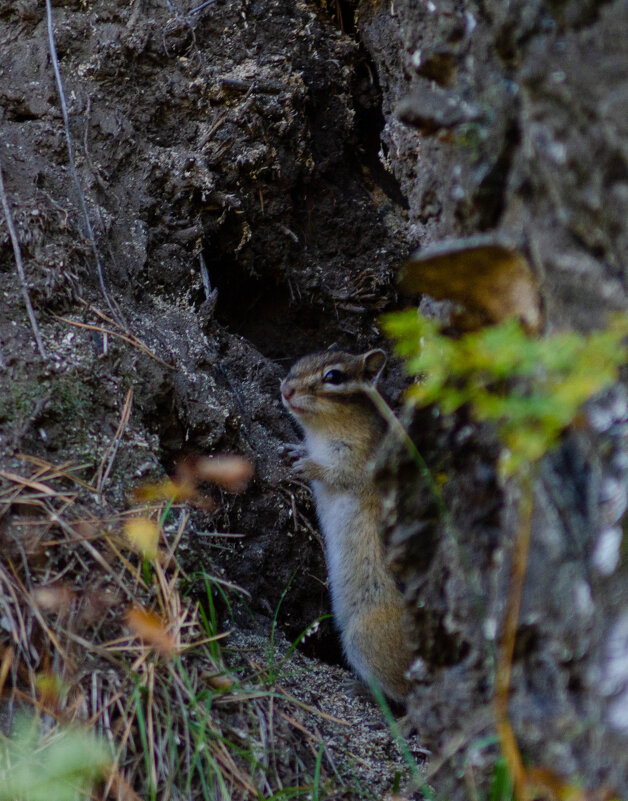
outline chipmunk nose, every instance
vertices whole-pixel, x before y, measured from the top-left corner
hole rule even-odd
[[[295,387],[289,383],[284,381],[281,385],[281,392],[286,400],[290,400],[296,392]]]

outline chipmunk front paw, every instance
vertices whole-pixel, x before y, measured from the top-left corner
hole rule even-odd
[[[291,464],[293,474],[301,478],[310,479],[310,473],[311,461],[308,456],[306,446],[302,443],[289,443],[281,446],[280,453],[288,458]]]
[[[290,444],[283,445],[281,450],[283,454],[287,456],[291,461],[295,462],[306,457],[307,453],[306,446],[302,443],[288,443]]]
[[[323,480],[323,472],[320,466],[308,456],[304,454],[294,460],[292,467],[293,472],[298,476],[308,481]]]
[[[295,443],[281,446],[281,453],[287,455],[292,462],[292,474],[308,481],[329,481],[328,470],[311,458],[308,454],[306,446],[302,443]]]

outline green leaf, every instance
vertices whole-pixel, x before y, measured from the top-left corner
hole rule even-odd
[[[513,797],[513,782],[507,767],[506,760],[502,757],[497,761],[495,765],[489,792],[489,801],[512,801]]]
[[[75,801],[89,797],[93,780],[104,774],[111,761],[111,754],[103,741],[88,732],[68,727],[57,728],[42,737],[38,729],[38,721],[26,716],[16,719],[14,735],[3,743],[0,749],[0,801]]]
[[[506,450],[501,460],[503,471],[510,474],[537,460],[557,443],[561,433],[573,420],[584,402],[617,381],[619,366],[627,362],[627,349],[624,340],[628,335],[628,315],[613,315],[606,329],[586,335],[575,332],[561,332],[545,337],[527,333],[515,318],[468,333],[456,341],[440,332],[439,322],[412,309],[387,315],[381,319],[385,332],[395,340],[395,351],[405,360],[408,373],[421,378],[408,392],[408,398],[418,405],[437,404],[444,413],[451,413],[466,403],[476,420],[492,422]]]

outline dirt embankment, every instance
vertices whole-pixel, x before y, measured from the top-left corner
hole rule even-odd
[[[278,404],[278,382],[292,360],[305,352],[334,343],[358,349],[376,340],[376,314],[392,298],[392,274],[403,253],[402,218],[375,181],[377,129],[382,123],[379,93],[362,50],[315,9],[304,4],[217,2],[195,11],[192,2],[176,10],[167,3],[60,3],[53,6],[54,27],[79,183],[85,195],[109,301],[103,296],[68,157],[60,104],[50,59],[44,5],[26,2],[6,3],[0,11],[2,43],[0,66],[2,165],[33,302],[50,360],[41,364],[24,314],[7,229],[3,221],[3,287],[1,329],[4,387],[1,411],[7,460],[18,450],[90,462],[115,431],[128,388],[135,389],[131,422],[108,481],[108,491],[120,499],[131,484],[162,469],[170,470],[181,453],[232,450],[251,456],[258,468],[253,489],[236,505],[227,504],[213,525],[246,534],[246,541],[226,557],[231,579],[246,585],[261,612],[274,609],[294,569],[291,636],[327,609],[322,554],[311,528],[312,514],[305,489],[290,482],[277,446],[297,436]],[[139,337],[167,366],[117,337],[103,341],[102,331],[74,327],[58,317],[106,329],[108,325],[86,302],[113,318],[112,305],[124,332]],[[194,558],[210,558],[202,547]]]

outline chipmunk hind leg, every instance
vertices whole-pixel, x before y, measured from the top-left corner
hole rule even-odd
[[[410,666],[412,658],[402,623],[402,607],[395,605],[387,605],[368,609],[355,616],[344,633],[343,642],[348,661],[367,685],[375,680],[387,697],[402,704],[408,695],[411,685],[405,674]]]

